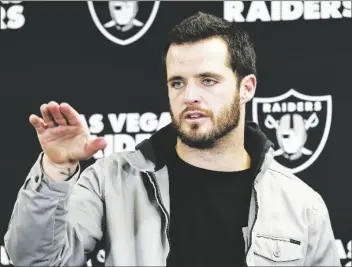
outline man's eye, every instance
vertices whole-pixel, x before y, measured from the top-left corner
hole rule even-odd
[[[215,85],[217,82],[211,79],[204,79],[203,82],[204,85],[209,86]]]
[[[184,84],[182,84],[184,83],[179,81],[175,81],[171,83],[172,88],[177,89],[178,89],[182,88]]]

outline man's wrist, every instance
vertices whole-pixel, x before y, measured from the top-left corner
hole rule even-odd
[[[63,164],[56,164],[51,161],[47,156],[44,152],[44,154],[42,160],[42,168],[44,172],[47,176],[53,180],[58,182],[67,180],[72,177],[75,173],[77,169],[79,162],[70,162]]]

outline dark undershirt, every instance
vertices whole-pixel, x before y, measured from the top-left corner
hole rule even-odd
[[[241,227],[247,226],[252,184],[254,178],[250,169],[233,172],[221,172],[202,169],[188,164],[179,158],[175,150],[173,155],[169,156],[168,165],[170,180],[170,229],[169,233],[171,250],[167,262],[167,267],[200,266],[244,266],[245,258],[245,246]]]

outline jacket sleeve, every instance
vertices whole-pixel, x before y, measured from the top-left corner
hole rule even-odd
[[[307,251],[307,260],[304,266],[341,266],[341,262],[339,256],[333,231],[332,228],[328,211],[327,207],[324,201],[321,196],[316,192],[315,198],[310,205],[310,209],[308,213],[308,219],[310,222]]]
[[[85,169],[79,177],[80,168],[70,180],[56,183],[44,174],[41,164],[42,152],[41,154],[28,174],[24,184],[19,191],[8,228],[4,238],[5,248],[15,266],[80,266],[85,264],[87,260],[87,254],[94,250],[97,243],[103,236],[102,226],[104,218],[103,207],[102,158]]]

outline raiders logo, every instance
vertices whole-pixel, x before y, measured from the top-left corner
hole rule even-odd
[[[157,14],[160,3],[159,1],[152,2],[148,1],[137,2],[139,1],[102,1],[104,2],[96,1],[97,2],[88,1],[88,8],[95,24],[99,30],[106,38],[115,43],[121,45],[128,45],[140,39],[148,30],[151,26]]]
[[[280,164],[289,169],[294,173],[300,172],[307,168],[318,158],[326,143],[329,135],[332,116],[332,99],[330,95],[320,96],[314,96],[304,95],[292,89],[282,95],[275,97],[262,98],[254,97],[252,105],[252,118],[275,144],[275,158]]]

